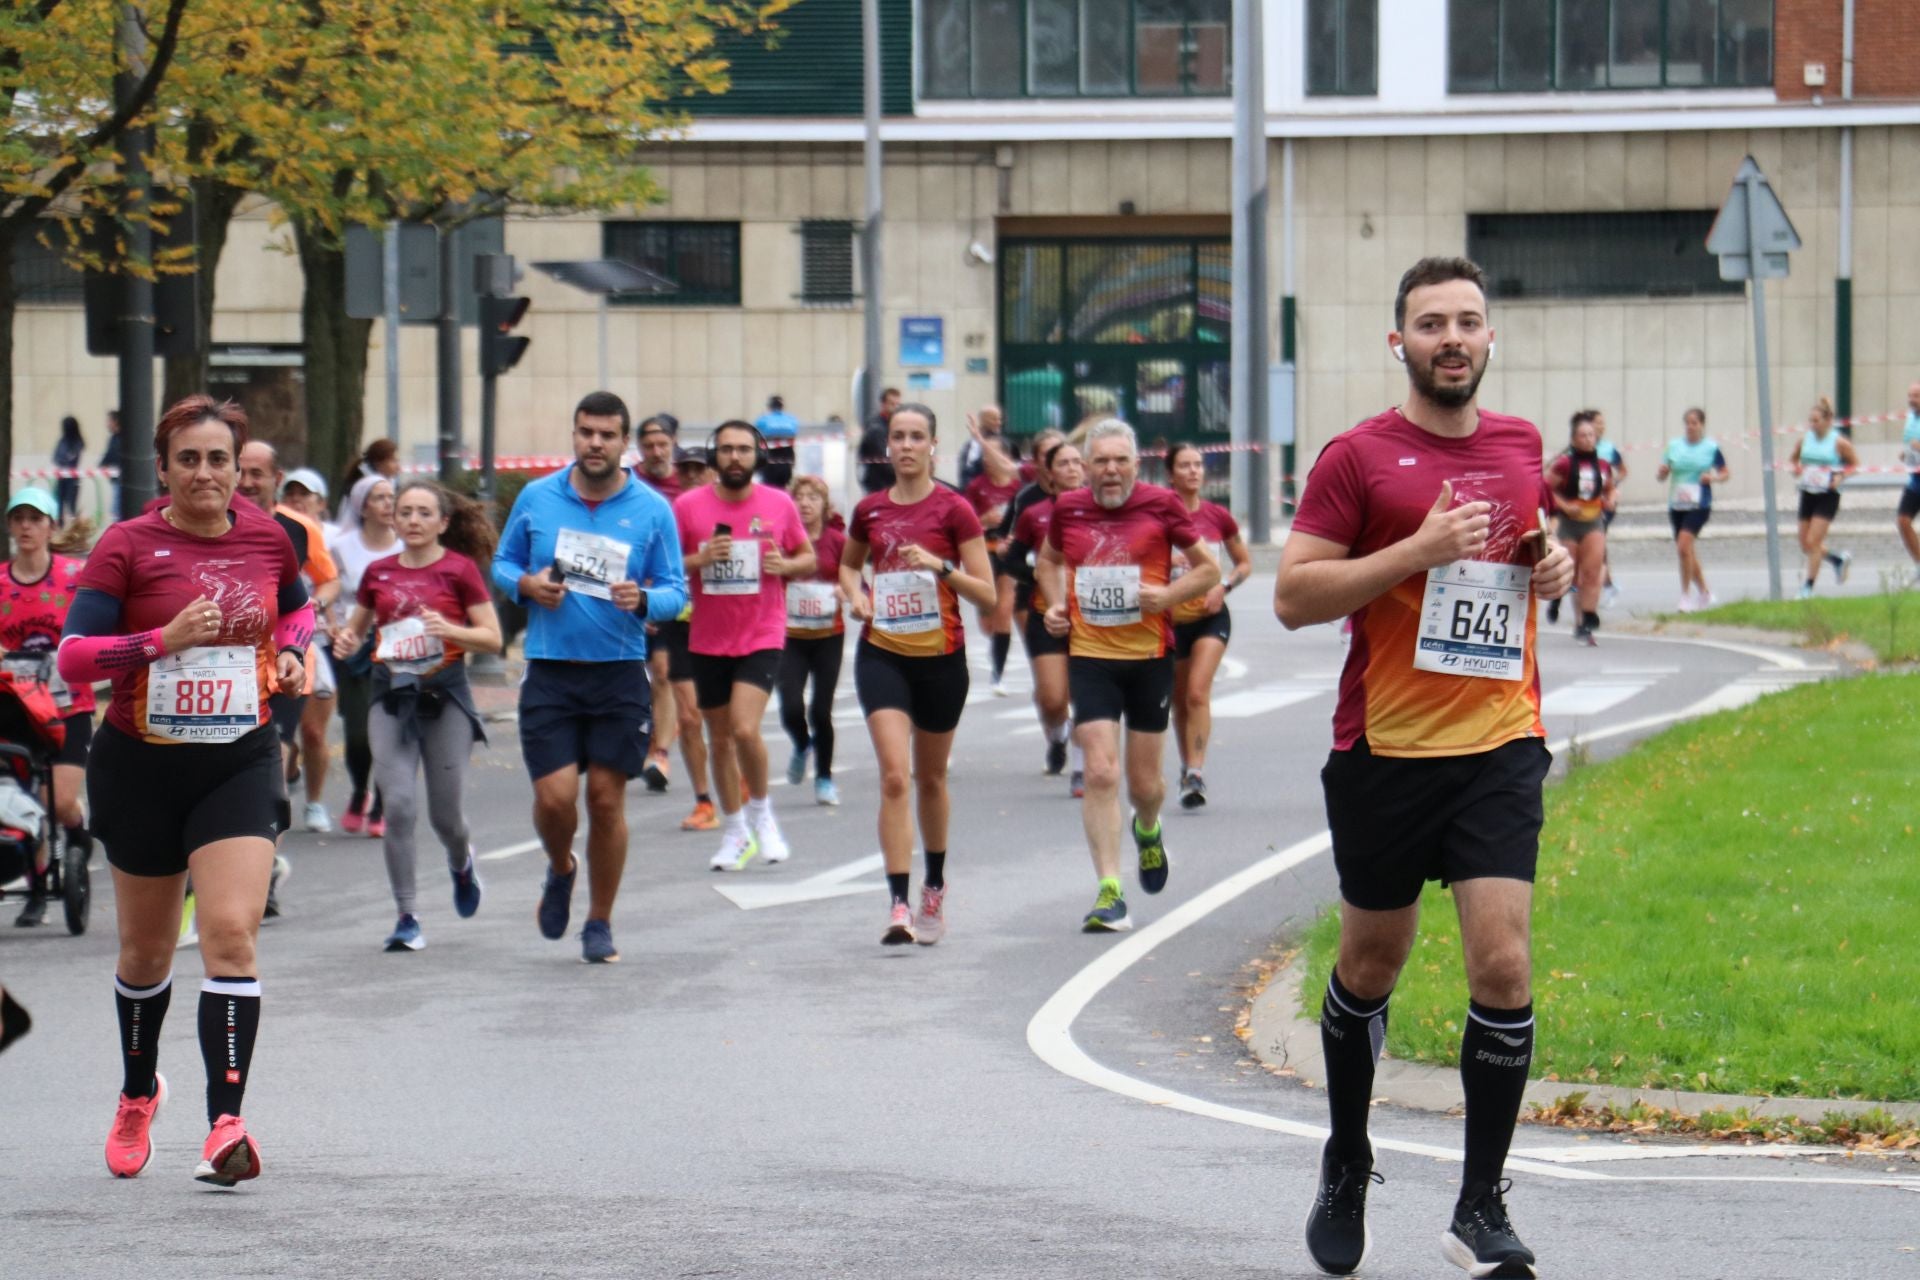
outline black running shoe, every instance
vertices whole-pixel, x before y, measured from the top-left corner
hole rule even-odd
[[[1466,1188],[1454,1210],[1452,1224],[1441,1240],[1443,1258],[1481,1280],[1533,1280],[1537,1275],[1535,1254],[1519,1240],[1510,1222],[1502,1197],[1512,1181],[1506,1180],[1499,1183]]]
[[[1554,598],[1548,602],[1546,613],[1546,621],[1550,624],[1558,624],[1561,608],[1561,598]]]
[[[16,927],[27,928],[37,927],[44,925],[47,908],[47,895],[43,892],[34,891],[30,893],[21,911],[14,922]]]
[[[1045,772],[1047,776],[1056,776],[1064,771],[1068,758],[1068,744],[1064,741],[1050,741],[1047,746]]]
[[[1339,1163],[1327,1148],[1323,1150],[1319,1190],[1306,1225],[1306,1242],[1310,1256],[1323,1273],[1336,1276],[1351,1275],[1359,1270],[1371,1245],[1365,1218],[1365,1200],[1371,1183],[1384,1183],[1384,1177],[1373,1170],[1371,1159]]]

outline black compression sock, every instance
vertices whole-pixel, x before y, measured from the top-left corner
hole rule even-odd
[[[68,847],[80,850],[84,854],[90,856],[92,847],[92,836],[85,826],[75,826],[65,828]]]
[[[1835,553],[1830,552],[1823,553],[1825,561],[1838,569],[1845,563],[1842,557]]]
[[[1600,618],[1597,612],[1583,611],[1582,616],[1582,625],[1590,630],[1597,630],[1600,626]]]
[[[123,1059],[123,1093],[132,1099],[152,1096],[156,1086],[155,1077],[160,1031],[170,1004],[171,976],[147,988],[134,988],[116,976],[114,985]]]
[[[898,903],[908,903],[910,892],[909,886],[910,873],[888,873],[887,878],[891,901]]]
[[[696,792],[696,803],[707,804],[711,805],[712,802],[710,793],[704,792]]]
[[[1012,637],[1010,633],[995,633],[991,637],[992,673],[994,681],[999,681],[1003,676],[1010,652]]]
[[[1466,1116],[1463,1186],[1491,1185],[1500,1179],[1527,1081],[1534,1038],[1534,1023],[1531,1003],[1515,1009],[1495,1009],[1470,1000],[1460,1057]]]
[[[925,854],[926,868],[925,887],[931,889],[944,889],[944,865],[946,854],[944,850],[940,851],[927,850]]]
[[[1341,984],[1336,971],[1330,976],[1321,1016],[1321,1029],[1330,1119],[1330,1150],[1338,1160],[1354,1161],[1368,1158],[1367,1124],[1375,1070],[1386,1039],[1389,996],[1366,1001],[1352,994]]]
[[[207,1076],[206,1096],[209,1125],[216,1123],[221,1115],[239,1116],[259,1022],[260,1010],[260,984],[255,977],[221,977],[205,979],[201,989],[198,1012],[199,1040]]]

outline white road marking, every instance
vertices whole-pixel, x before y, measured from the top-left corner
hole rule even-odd
[[[751,910],[809,902],[885,889],[885,882],[846,883],[850,880],[880,869],[884,864],[883,854],[875,853],[798,881],[784,884],[771,884],[760,881],[751,873],[725,873],[722,881],[713,885],[714,890],[743,910]]]
[[[536,838],[476,855],[477,861],[498,861],[513,857],[523,853],[542,849],[542,842]]]
[[[1124,936],[1065,983],[1034,1014],[1027,1027],[1028,1046],[1044,1063],[1077,1080],[1148,1104],[1315,1141],[1326,1139],[1325,1127],[1216,1103],[1144,1081],[1096,1062],[1073,1038],[1072,1024],[1094,998],[1142,958],[1235,899],[1330,849],[1330,834],[1323,830],[1222,880],[1135,932]],[[1578,1160],[1557,1149],[1540,1149],[1508,1160],[1508,1169],[1568,1180],[1654,1182],[1743,1182],[1818,1181],[1850,1186],[1887,1187],[1920,1192],[1920,1178],[1806,1179],[1768,1175],[1649,1176],[1608,1174],[1572,1166],[1614,1159],[1639,1160],[1647,1148],[1630,1147],[1620,1156],[1599,1155],[1582,1148]],[[1689,707],[1609,726],[1581,737],[1586,743],[1620,736],[1698,716],[1719,691]],[[1464,1156],[1459,1149],[1372,1135],[1374,1147],[1458,1163]],[[1761,1152],[1776,1159],[1822,1154],[1817,1148],[1774,1148]],[[1688,1153],[1696,1158],[1720,1158],[1754,1148],[1698,1148]],[[1775,660],[1773,652],[1739,647],[1734,650]],[[1794,660],[1778,664],[1791,670],[1807,670],[1807,664]],[[1566,749],[1567,738],[1548,743],[1551,752]],[[1719,642],[1672,641],[1728,648]]]
[[[1241,691],[1213,699],[1212,712],[1214,719],[1250,718],[1331,693],[1331,688],[1302,688],[1279,685]]]
[[[1542,717],[1596,715],[1626,701],[1651,687],[1653,682],[1646,680],[1625,680],[1588,677],[1555,689],[1543,696],[1541,706]]]

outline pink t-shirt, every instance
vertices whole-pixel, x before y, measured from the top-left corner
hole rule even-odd
[[[764,571],[764,552],[769,544],[777,545],[784,555],[796,555],[808,542],[801,516],[791,498],[783,490],[755,483],[741,502],[730,502],[719,496],[713,484],[684,492],[673,504],[683,555],[693,555],[713,537],[717,524],[729,525],[734,550],[732,558],[692,572],[687,576],[693,608],[689,637],[689,651],[713,656],[741,656],[761,650],[784,648],[786,632],[786,579]]]

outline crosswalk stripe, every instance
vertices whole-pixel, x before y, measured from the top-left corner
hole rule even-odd
[[[1541,711],[1543,716],[1569,716],[1598,714],[1622,703],[1651,687],[1655,681],[1645,679],[1635,680],[1597,678],[1582,678],[1548,693],[1542,698]]]

